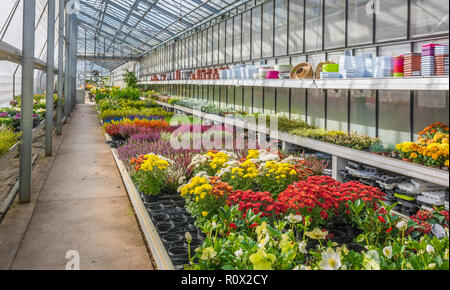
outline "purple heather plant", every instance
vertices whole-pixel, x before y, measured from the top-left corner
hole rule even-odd
[[[130,139],[132,141],[140,141],[155,142],[159,140],[161,136],[160,137],[160,133],[156,131],[148,130],[144,129],[138,133],[131,136]]]

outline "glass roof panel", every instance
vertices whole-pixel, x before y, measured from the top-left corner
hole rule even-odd
[[[162,43],[168,41],[201,22],[212,17],[237,3],[249,1],[223,0],[79,0],[80,11],[78,15],[79,29],[78,44],[80,52],[88,51],[111,56],[119,50],[128,55],[140,55],[151,50]]]

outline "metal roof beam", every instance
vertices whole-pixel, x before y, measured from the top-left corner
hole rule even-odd
[[[131,15],[137,18],[138,19],[142,19],[143,22],[157,29],[163,29],[162,27],[157,24],[154,23],[147,20],[139,15],[135,13],[131,10]],[[115,7],[115,8],[120,10],[124,12],[125,14],[127,11],[128,10],[124,10],[124,8],[117,4],[113,2],[110,2],[111,7]],[[152,4],[147,1],[141,3],[147,3],[145,4],[150,5]],[[175,33],[168,32],[169,34],[173,36],[174,34]],[[106,14],[106,15],[111,17],[110,14]],[[120,24],[120,21],[119,22]]]
[[[219,13],[220,11],[211,6],[206,4],[207,5],[202,6],[202,8],[204,8],[214,13]],[[204,2],[200,0],[191,0],[194,2],[200,5],[201,4],[205,3]]]
[[[81,27],[85,29],[90,31],[95,34],[95,32],[96,32],[94,28],[90,27],[91,24],[85,22],[85,21],[78,19],[78,22]],[[125,42],[121,44],[116,44],[120,47],[123,47],[128,49],[131,51],[136,48],[135,47],[133,44],[126,42]],[[111,40],[113,36],[109,33],[104,31],[100,31],[99,35],[106,39]],[[85,13],[81,12],[79,13],[83,14]],[[149,44],[148,47],[151,47]],[[106,22],[105,25],[106,27]]]
[[[136,44],[125,41],[121,41],[121,45],[125,44],[131,47],[135,48],[136,46]],[[80,12],[80,14],[89,18],[93,20],[96,20],[92,16],[84,12]],[[108,39],[111,40],[113,37],[114,36],[107,32],[102,30],[100,33],[102,33],[106,35],[108,35]],[[130,35],[130,38],[134,40],[139,43],[142,43],[142,40],[138,39],[133,36]],[[110,28],[110,29],[114,29],[114,26],[111,25],[107,23],[104,23],[104,26]],[[89,26],[93,24],[91,24],[81,20],[83,23]],[[145,45],[148,47],[152,47],[151,45],[147,44]],[[117,43],[118,45],[120,44],[118,43]]]
[[[119,23],[123,22],[122,21],[116,17],[110,14],[105,12],[104,15]],[[84,2],[79,2],[86,7],[96,11],[101,12],[101,11],[94,7]],[[97,21],[98,20],[94,17],[85,12],[81,11],[80,12],[80,13],[89,18],[95,21]],[[112,7],[114,6],[115,7],[125,12],[126,10],[116,4],[113,4],[113,2],[109,2]],[[113,30],[117,29],[116,28],[108,23],[103,21],[103,24],[107,27]],[[130,38],[132,38],[138,42],[142,42],[141,40],[135,37],[130,35]],[[150,36],[150,35],[144,32],[139,32],[146,36]],[[156,41],[161,42],[163,41],[155,38]],[[133,29],[133,27],[126,25],[128,28]],[[122,41],[122,38],[118,40]]]
[[[110,43],[106,50],[106,52],[108,52],[110,48],[115,41],[118,35],[122,30],[123,26],[127,23],[129,19],[132,14],[132,11],[136,9],[140,2],[140,0],[134,0],[134,3],[130,9],[127,13],[125,19],[124,19],[114,35],[113,38]]]

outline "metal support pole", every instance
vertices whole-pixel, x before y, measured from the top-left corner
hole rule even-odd
[[[64,115],[66,118],[66,123],[70,114],[70,32],[71,28],[70,24],[71,20],[70,14],[68,12],[68,8],[65,13],[66,14],[65,33],[65,44],[66,42],[65,51],[65,67],[64,72],[65,70],[64,81],[64,95],[65,99],[64,110]]]
[[[55,31],[55,0],[48,0],[48,17],[47,42],[47,67],[46,90],[46,127],[45,132],[46,156],[52,156],[52,151],[53,119],[53,111],[54,105],[53,101],[54,85],[54,53]]]
[[[34,103],[33,99],[34,73],[35,21],[35,0],[23,1],[23,38],[22,43],[23,47],[22,52],[22,84],[21,117],[22,143],[20,146],[20,164],[19,187],[19,203],[29,203],[31,200],[31,182],[32,160],[32,141],[33,119],[33,109]]]
[[[75,13],[71,15],[72,19],[71,20],[71,41],[70,45],[71,49],[70,48],[71,55],[70,53],[71,61],[71,110],[72,112],[75,108],[76,104],[77,90],[77,39],[78,29],[77,20],[77,16]]]
[[[59,19],[58,25],[59,29],[58,50],[58,92],[57,115],[57,134],[60,135],[62,134],[63,104],[64,88],[64,14],[65,16],[64,9],[64,0],[59,0]]]

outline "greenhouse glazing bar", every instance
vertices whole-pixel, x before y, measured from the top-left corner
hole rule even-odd
[[[45,140],[46,156],[52,156],[52,147],[53,141],[52,137],[53,131],[53,120],[54,118],[53,113],[54,101],[53,97],[54,89],[54,53],[55,31],[55,0],[48,0],[48,9],[47,44],[47,67],[46,90],[46,119]]]
[[[20,203],[29,203],[31,199],[31,181],[32,159],[32,141],[33,119],[33,111],[34,63],[35,31],[35,9],[36,5],[35,0],[28,0],[23,3],[23,37],[22,41],[23,46],[22,53],[22,91],[21,114],[22,143],[20,146],[20,165],[19,188],[19,199]]]
[[[57,134],[60,135],[62,134],[63,106],[64,79],[63,73],[64,71],[64,61],[63,57],[64,53],[64,16],[63,18],[64,12],[64,0],[59,0],[59,14],[58,25],[59,29],[58,50],[58,71],[61,73],[58,73],[58,92],[57,115]]]

